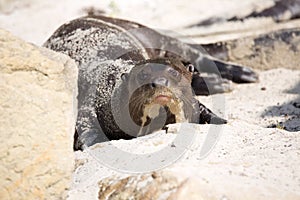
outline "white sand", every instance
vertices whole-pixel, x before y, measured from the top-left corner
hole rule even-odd
[[[194,141],[188,149],[181,161],[164,170],[177,174],[181,178],[202,180],[206,180],[210,184],[204,183],[205,187],[212,187],[211,193],[218,195],[223,194],[229,198],[244,194],[250,195],[251,199],[281,199],[286,195],[290,195],[291,199],[300,199],[300,158],[300,109],[293,107],[292,102],[300,102],[300,71],[295,71],[284,69],[275,69],[259,73],[261,79],[260,83],[239,85],[235,85],[235,91],[222,95],[214,95],[210,97],[199,97],[203,103],[216,111],[217,107],[211,103],[214,98],[225,97],[225,115],[229,123],[223,127],[215,147],[205,158],[201,157],[200,148],[209,129],[210,125],[188,125],[197,135]],[[113,175],[122,177],[126,176],[106,167],[87,152],[77,152],[78,163],[83,165],[77,169],[74,179],[73,189],[70,193],[70,199],[96,199],[99,180]],[[111,143],[126,152],[138,153],[144,152],[155,152],[164,148],[176,138],[176,134],[165,134],[161,131],[150,136],[129,141],[120,140]],[[281,129],[279,122],[297,129],[297,132],[290,132]],[[125,161],[111,160],[118,163],[118,166],[124,166],[135,161],[129,158]],[[111,146],[107,143],[95,148],[101,152],[106,152]],[[289,124],[284,122],[292,116],[297,117]],[[278,128],[266,128],[269,124],[278,124]],[[270,116],[263,116],[266,111],[273,114]],[[284,117],[283,113],[289,115]]]
[[[212,16],[221,16],[245,15],[256,9],[272,4],[273,0],[258,1],[260,0],[246,0],[242,1],[238,0],[196,0],[192,2],[188,2],[184,0],[167,0],[163,1],[155,0],[128,0],[124,1],[104,0],[101,1],[97,0],[66,0],[62,1],[42,0],[24,0],[20,1],[16,0],[2,0],[0,3],[0,27],[8,30],[25,40],[40,45],[54,32],[54,30],[67,21],[74,19],[86,13],[82,9],[93,6],[98,9],[104,10],[109,16],[120,17],[133,20],[158,29],[175,31],[177,29],[195,23]],[[12,2],[8,4],[3,4],[6,2]]]

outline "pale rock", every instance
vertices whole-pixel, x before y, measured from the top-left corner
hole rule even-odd
[[[3,30],[0,30],[0,134],[1,132],[0,140],[1,144],[0,149],[0,180],[0,199],[65,199],[67,195],[67,191],[70,186],[72,174],[74,167],[74,154],[72,148],[77,106],[77,67],[74,61],[64,55],[27,43]]]

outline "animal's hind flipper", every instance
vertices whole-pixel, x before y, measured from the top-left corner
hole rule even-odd
[[[257,82],[258,80],[258,76],[256,72],[251,69],[251,68],[234,64],[230,64],[222,61],[214,61],[222,77],[233,81],[233,82],[240,83],[250,83]]]
[[[223,93],[232,91],[233,88],[232,85],[231,81],[224,79],[219,76],[215,74],[212,74],[202,75],[198,73],[194,73],[193,75],[192,82],[192,87],[196,95],[210,95],[218,93]]]
[[[236,64],[232,64],[227,62],[218,60],[208,56],[206,58],[205,56],[201,59],[197,60],[196,67],[198,71],[203,72],[218,74],[223,78],[230,80],[237,83],[250,83],[257,82],[258,80],[258,74],[250,68],[249,67],[241,66]]]

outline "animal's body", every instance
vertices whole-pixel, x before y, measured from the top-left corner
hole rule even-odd
[[[76,61],[79,67],[79,76],[78,85],[79,89],[78,102],[78,117],[76,127],[76,136],[75,149],[77,149],[110,139],[130,138],[151,133],[156,130],[163,128],[167,124],[179,122],[223,124],[227,121],[215,115],[195,98],[195,94],[206,94],[220,92],[227,90],[217,84],[227,83],[221,78],[227,78],[237,82],[253,82],[257,80],[257,76],[251,69],[225,63],[214,59],[188,44],[183,43],[174,38],[160,34],[154,30],[133,22],[100,16],[78,18],[63,25],[46,41],[45,46],[51,49],[67,54]],[[200,75],[199,70],[222,75],[207,80]]]

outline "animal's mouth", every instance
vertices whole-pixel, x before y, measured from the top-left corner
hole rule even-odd
[[[177,98],[176,94],[168,90],[156,90],[150,99],[149,103],[145,104],[145,106],[143,110],[143,114],[142,123],[146,122],[146,117],[150,117],[148,118],[153,119],[158,116],[159,116],[164,106],[168,110],[164,110],[175,116],[175,121],[177,122],[181,122],[186,121],[185,118],[182,108],[182,104],[183,106],[181,99]]]
[[[167,106],[170,105],[175,102],[176,98],[172,92],[167,89],[162,89],[164,90],[156,90],[152,98],[152,99],[151,103],[156,104],[163,106]]]
[[[164,106],[171,102],[172,97],[168,95],[164,95],[160,94],[161,95],[158,95],[154,98],[153,103],[158,104]]]

